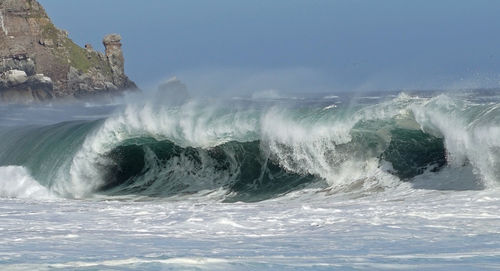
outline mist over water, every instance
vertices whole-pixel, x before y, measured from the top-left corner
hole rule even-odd
[[[5,52],[4,69],[22,69],[34,62],[36,72],[52,78],[55,96],[73,93],[92,99],[83,101],[68,97],[41,104],[0,104],[0,270],[413,270],[500,270],[500,34],[500,1],[483,0],[467,1],[358,1],[346,0],[324,1],[233,1],[133,0],[39,1],[0,0],[3,10],[0,14],[0,43],[12,45]],[[109,97],[112,87],[126,75],[143,89],[120,97]],[[11,71],[0,83],[0,92],[22,78],[22,72]],[[54,24],[68,31],[56,31],[41,15],[34,2],[40,2]],[[123,39],[104,48],[102,37],[117,32]],[[18,19],[28,22],[33,33],[18,33]],[[97,90],[83,96],[82,90],[104,84],[110,91]],[[107,53],[88,60],[90,47]],[[58,64],[43,66],[52,55]],[[13,89],[29,87],[31,79]],[[18,36],[24,40],[17,46],[12,46]],[[68,81],[71,91],[60,89]]]
[[[399,92],[287,94],[274,90],[258,90],[252,94],[221,98],[200,98],[187,92],[183,83],[173,80],[159,89],[121,98],[110,104],[95,103],[0,106],[0,200],[4,211],[0,247],[1,267],[28,271],[32,268],[89,270],[104,268],[156,270],[161,267],[184,270],[369,269],[405,268],[431,270],[445,266],[454,269],[480,267],[493,270],[498,268],[498,224],[500,142],[499,95],[494,91],[436,92]],[[113,246],[134,246],[130,251],[117,253]],[[49,251],[54,255],[48,258],[34,251]],[[29,261],[21,260],[21,254],[28,255]]]

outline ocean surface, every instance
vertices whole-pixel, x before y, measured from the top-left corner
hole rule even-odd
[[[477,90],[448,92],[385,92],[375,93],[239,97],[178,100],[159,93],[126,98],[113,104],[84,103],[80,104],[0,105],[0,270],[500,270],[500,91]]]

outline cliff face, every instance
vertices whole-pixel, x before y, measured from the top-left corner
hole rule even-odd
[[[124,72],[124,60],[121,48],[121,37],[116,34],[107,35],[104,39],[105,53],[96,52],[89,44],[82,48],[68,38],[68,33],[55,27],[40,4],[35,0],[0,0],[0,100],[5,101],[25,102],[45,100],[61,97],[83,97],[98,94],[112,94],[128,89],[137,89],[135,83],[128,79]]]

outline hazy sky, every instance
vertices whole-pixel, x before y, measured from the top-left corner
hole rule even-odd
[[[263,89],[276,89],[280,91],[371,90],[387,88],[443,88],[500,86],[500,1],[492,0],[422,0],[416,1],[394,0],[301,0],[210,0],[142,0],[88,0],[82,1],[40,0],[57,26],[70,32],[70,37],[79,44],[91,43],[102,51],[101,39],[107,33],[116,32],[122,34],[128,75],[140,85],[147,87],[175,74],[197,91],[246,92]]]

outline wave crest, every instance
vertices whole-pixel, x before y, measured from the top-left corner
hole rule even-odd
[[[333,110],[323,110],[324,105],[305,102],[289,103],[248,102],[231,104],[189,101],[181,105],[163,105],[158,101],[148,101],[127,105],[106,120],[62,123],[50,126],[15,129],[0,135],[7,144],[0,144],[0,162],[4,165],[24,165],[44,185],[59,195],[78,198],[91,196],[95,193],[118,194],[140,194],[150,196],[166,196],[197,193],[201,191],[224,191],[226,198],[262,199],[277,196],[292,190],[307,187],[328,188],[332,191],[372,190],[390,188],[398,185],[403,181],[413,181],[415,176],[439,171],[442,167],[457,168],[468,166],[478,178],[492,185],[497,185],[500,175],[500,117],[498,104],[476,104],[444,95],[431,98],[419,98],[402,94],[393,99],[367,104],[344,104]]]
[[[237,177],[247,165],[240,162],[246,159],[257,160],[251,168],[260,174],[269,174],[269,166],[278,168],[275,173],[290,181],[289,175],[299,180],[315,177],[325,181],[332,187],[345,187],[353,183],[366,182],[362,187],[380,186],[391,187],[399,182],[397,171],[389,172],[382,166],[381,156],[390,144],[395,128],[415,130],[419,127],[412,118],[410,104],[422,103],[421,99],[402,94],[392,100],[368,106],[349,107],[333,112],[327,112],[320,108],[296,108],[273,106],[266,108],[212,105],[192,101],[180,106],[163,106],[151,102],[129,105],[120,113],[106,120],[101,127],[88,136],[80,151],[75,156],[70,170],[71,180],[68,191],[79,198],[104,188],[115,187],[112,183],[129,183],[129,187],[120,191],[138,192],[133,186],[142,186],[144,190],[159,189],[147,195],[161,194],[166,195],[175,190],[167,187],[175,184],[179,187],[187,186],[198,191],[202,188],[211,189],[218,187],[231,188],[241,182]],[[109,169],[117,167],[117,161],[110,158],[110,154],[120,151],[130,151],[135,145],[142,154],[135,158],[142,166],[126,180],[121,176],[119,181],[110,180]],[[160,144],[173,144],[174,148],[181,148],[173,159],[163,159],[155,151],[151,151],[151,143],[140,142],[149,138]],[[238,153],[228,147],[236,145],[240,148],[247,143],[254,142],[255,151]],[[223,162],[229,165],[224,172],[218,171],[219,161],[210,156],[218,151],[224,154]],[[426,167],[431,161],[417,161],[413,176],[419,167]],[[196,157],[185,154],[190,149]],[[184,192],[194,192],[188,189],[179,189]],[[176,174],[164,175],[175,170]],[[144,184],[156,183],[144,188]],[[274,182],[280,183],[274,175]],[[418,148],[425,148],[424,144]]]

